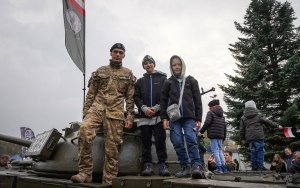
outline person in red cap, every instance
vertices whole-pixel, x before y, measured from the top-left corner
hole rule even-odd
[[[224,155],[223,153],[222,146],[222,141],[224,141],[226,137],[226,125],[225,118],[223,114],[223,110],[218,99],[214,99],[208,103],[209,109],[208,113],[207,111],[206,119],[202,127],[199,132],[199,136],[200,135],[204,134],[205,131],[207,131],[207,135],[210,140],[211,150],[214,155],[217,166],[217,169],[213,172],[220,173],[227,172]]]

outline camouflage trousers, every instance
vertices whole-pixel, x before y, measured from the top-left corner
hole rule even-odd
[[[102,182],[106,184],[112,184],[112,179],[117,176],[118,170],[118,153],[119,155],[118,147],[122,144],[123,140],[122,141],[123,126],[124,122],[121,120],[112,119],[105,116],[105,112],[98,109],[96,110],[90,110],[85,117],[80,128],[78,132],[79,167],[79,171],[87,174],[92,176],[93,168],[93,161],[92,152],[93,140],[96,135],[96,133],[102,125],[103,126],[105,147],[105,160],[103,168],[103,178]]]

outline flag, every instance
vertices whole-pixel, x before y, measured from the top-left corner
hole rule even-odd
[[[20,127],[21,134],[21,138],[27,140],[33,140],[35,139],[35,135],[33,131],[30,128],[26,127]],[[28,149],[27,147],[23,146],[22,149],[22,155],[24,158],[26,154]]]
[[[65,31],[65,45],[68,52],[71,58],[76,65],[82,72],[84,75],[85,73],[85,4],[84,0],[62,0],[63,4],[63,12]]]
[[[294,138],[295,137],[294,134],[293,134],[291,129],[293,128],[291,127],[284,127],[284,135],[288,138]]]

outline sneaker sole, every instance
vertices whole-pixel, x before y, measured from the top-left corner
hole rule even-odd
[[[144,173],[141,173],[141,176],[150,176],[154,175],[154,172],[149,173],[151,174],[147,173],[142,174]]]
[[[83,183],[85,181],[79,181],[75,178],[71,178],[71,181],[74,183]]]
[[[170,172],[169,174],[159,174],[159,176],[168,176],[166,177],[171,176]]]
[[[187,178],[191,177],[191,174],[186,174],[188,175],[180,176],[176,176],[175,174],[175,177],[180,178]]]
[[[201,174],[192,174],[192,179],[206,179],[206,177],[204,173],[202,172],[199,173]]]
[[[141,176],[153,176],[150,174],[141,174]]]

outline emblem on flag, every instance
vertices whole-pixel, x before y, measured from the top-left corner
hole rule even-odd
[[[72,10],[68,10],[67,12],[66,10],[66,17],[68,21],[69,25],[70,23],[71,28],[75,33],[76,35],[81,29],[81,22],[79,18]]]
[[[291,129],[293,128],[291,127],[284,127],[284,133],[285,137],[290,138],[294,138],[295,137],[294,134],[293,134]]]

